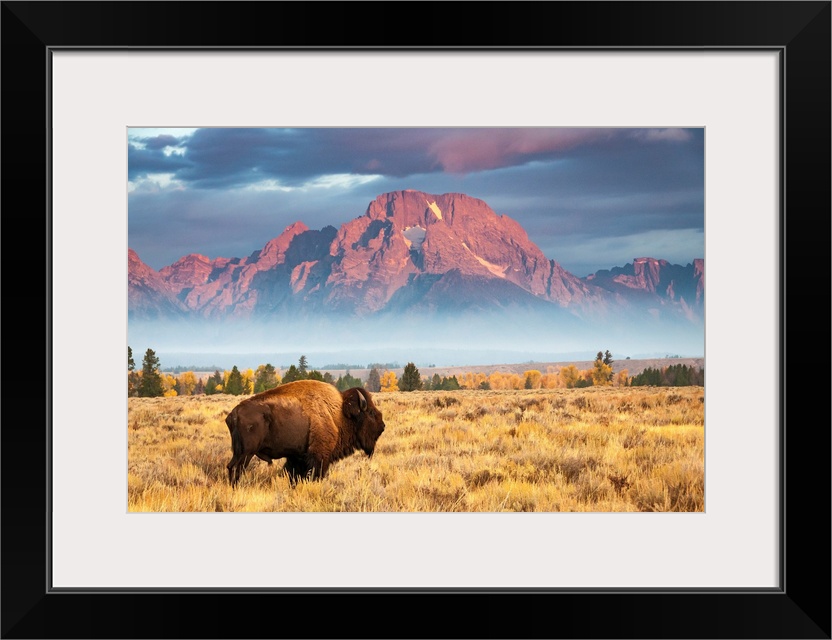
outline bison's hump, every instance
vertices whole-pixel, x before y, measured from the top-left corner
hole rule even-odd
[[[308,397],[309,396],[340,397],[340,392],[331,384],[325,382],[314,380],[300,380],[283,384],[271,389],[251,397],[253,398],[261,397],[266,398],[276,396]]]

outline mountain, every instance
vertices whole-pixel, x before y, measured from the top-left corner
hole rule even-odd
[[[381,194],[369,204],[364,214],[335,227],[312,230],[299,220],[246,258],[213,258],[190,253],[156,273],[129,249],[129,318],[133,321],[168,319],[182,323],[251,321],[267,327],[301,324],[327,331],[349,320],[386,322],[410,319],[408,326],[423,333],[429,319],[451,319],[475,327],[501,326],[504,336],[519,318],[529,326],[552,326],[565,334],[592,325],[648,325],[657,323],[702,333],[704,290],[704,260],[683,266],[652,258],[638,258],[632,263],[580,279],[543,254],[516,220],[494,212],[484,201],[459,193],[435,194],[406,190]],[[447,325],[435,324],[433,336],[446,332]]]
[[[615,267],[609,270],[601,270],[583,279],[588,284],[594,285],[633,301],[640,301],[649,309],[660,307],[669,307],[682,314],[693,322],[701,321],[704,309],[704,259],[695,259],[692,263],[685,266],[671,264],[665,260],[642,257],[622,267]]]
[[[164,276],[146,265],[132,249],[128,249],[128,309],[129,317],[150,319],[154,319],[186,316],[189,310],[176,297],[174,288],[169,286]]]

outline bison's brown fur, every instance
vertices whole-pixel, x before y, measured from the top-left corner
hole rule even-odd
[[[243,400],[228,414],[226,421],[231,437],[233,457],[227,466],[230,484],[235,485],[252,458],[256,456],[271,464],[272,460],[286,457],[285,468],[293,485],[300,478],[320,479],[325,476],[330,465],[360,449],[370,457],[385,426],[381,413],[374,404],[370,392],[355,388],[340,392],[331,384],[313,380],[302,380],[285,384]]]

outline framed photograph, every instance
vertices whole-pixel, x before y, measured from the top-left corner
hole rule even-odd
[[[128,511],[132,513],[476,513],[703,513],[705,509],[705,163],[705,127],[248,127],[128,128]],[[327,480],[326,494],[298,479]],[[325,60],[316,56],[297,63],[318,65]],[[337,411],[317,406],[328,397]],[[357,413],[340,409],[356,401]]]
[[[816,337],[828,334],[828,305],[800,306],[828,277],[830,193],[830,2],[486,3],[405,4],[412,32],[390,33],[399,20],[390,8],[360,3],[2,3],[6,321],[7,345],[36,345],[35,357],[9,349],[8,362],[46,373],[17,386],[7,366],[3,451],[2,634],[6,638],[123,637],[385,637],[830,638],[829,429],[806,419],[824,358]],[[124,348],[139,336],[137,310],[158,318],[168,303],[184,314],[232,299],[236,309],[279,308],[288,293],[304,293],[312,334],[332,333],[333,326],[312,325],[321,270],[315,246],[342,241],[344,250],[326,264],[327,281],[365,284],[326,291],[342,305],[380,306],[394,295],[367,285],[401,277],[420,285],[394,298],[400,308],[421,310],[399,343],[413,349],[437,343],[440,328],[425,326],[424,305],[463,304],[472,290],[511,307],[531,325],[532,309],[549,302],[553,274],[513,273],[508,246],[526,266],[537,242],[592,281],[560,275],[572,288],[618,286],[628,275],[619,257],[636,229],[646,228],[673,263],[702,259],[709,273],[701,314],[703,434],[685,436],[705,460],[666,466],[689,491],[626,505],[618,497],[642,495],[609,477],[574,471],[597,502],[560,509],[562,502],[531,493],[521,476],[508,477],[502,509],[469,497],[493,475],[443,476],[450,490],[427,508],[373,508],[374,494],[346,495],[334,463],[331,478],[304,485],[306,508],[239,508],[215,457],[166,471],[155,438],[124,394]],[[357,447],[374,456],[354,471],[397,481],[385,457],[408,448],[389,427],[405,420],[408,404],[378,392],[389,434],[356,435]],[[574,449],[548,454],[546,439],[521,412],[510,427],[530,444],[506,455],[515,470],[551,458],[552,476],[567,478]],[[232,402],[209,417],[216,450],[170,419],[179,450],[233,452]],[[291,490],[270,461],[283,452],[259,443],[226,470],[228,481],[256,455],[241,483],[247,491],[255,472],[269,489]],[[473,187],[490,194],[505,226],[492,241],[463,224]],[[351,385],[349,368],[332,370],[344,384],[344,415],[368,410]],[[253,211],[279,201],[275,233],[260,240]],[[181,288],[131,288],[137,268],[145,266]],[[163,332],[180,345],[203,328],[188,314]],[[273,254],[286,276],[242,286]],[[583,185],[578,168],[612,150],[617,156]],[[625,408],[611,405],[592,420],[604,424],[607,443]],[[469,346],[492,345],[511,333],[506,329],[487,338],[471,320]],[[206,255],[210,275],[191,283],[201,265],[176,263],[185,254]],[[390,176],[445,175],[444,181],[404,185]],[[153,345],[137,338],[132,358],[152,363]],[[523,378],[533,389],[555,383],[554,370]],[[331,221],[313,213],[315,206],[340,194]],[[207,504],[194,497],[201,483],[224,484]],[[296,354],[262,333],[255,339],[273,354]],[[404,385],[411,363],[379,368]],[[699,167],[692,183],[672,170],[682,161]],[[432,381],[452,372],[424,355]],[[532,216],[540,193],[561,204]],[[566,408],[537,400],[535,419]],[[590,205],[606,235],[585,231]],[[218,345],[238,326],[209,327]],[[452,261],[456,279],[434,287],[452,271],[424,267]],[[457,479],[464,486],[453,504],[445,503]],[[391,228],[387,251],[369,253]],[[164,414],[163,398],[138,398]],[[316,472],[287,457],[287,470]],[[596,455],[601,469],[613,459],[610,449]],[[477,409],[435,405],[437,414]],[[508,383],[472,375],[471,385]],[[218,383],[232,394],[234,370]],[[326,607],[326,616],[301,613],[308,606]],[[392,629],[386,618],[407,620],[405,629]],[[787,396],[787,375],[802,391]],[[282,327],[292,330],[292,305]]]

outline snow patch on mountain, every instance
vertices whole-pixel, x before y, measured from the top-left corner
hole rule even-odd
[[[506,278],[505,272],[508,267],[501,267],[484,259],[477,255],[463,242],[462,245],[478,262],[484,266],[494,275],[501,278]]]
[[[419,252],[426,236],[426,230],[420,226],[414,226],[412,227],[406,227],[402,232],[405,239],[405,242],[409,249]]]
[[[433,202],[428,202],[428,206],[431,210],[436,216],[439,220],[442,220],[442,214],[440,209],[437,205],[435,201]]]

